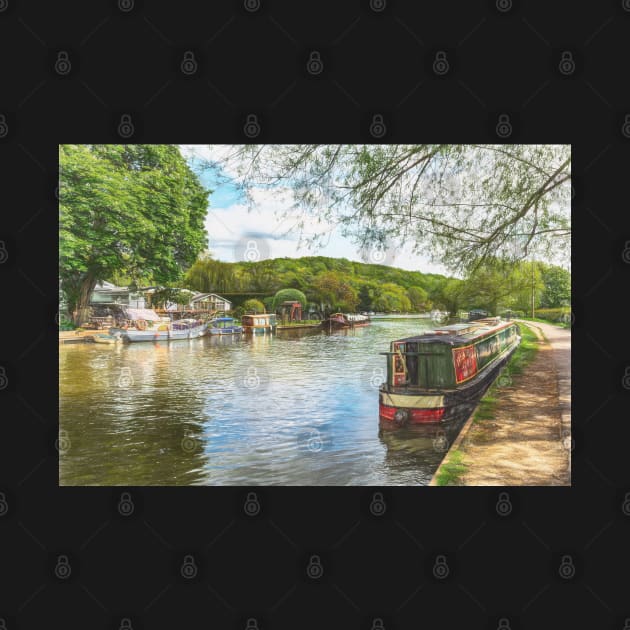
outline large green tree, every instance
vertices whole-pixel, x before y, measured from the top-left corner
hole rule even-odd
[[[237,146],[220,164],[209,162],[206,166],[219,171],[227,166],[238,184],[248,191],[257,186],[281,186],[293,191],[293,203],[287,202],[287,212],[295,216],[295,207],[302,209],[296,225],[303,228],[315,218],[338,224],[363,247],[393,249],[407,243],[457,272],[476,267],[493,258],[521,261],[531,255],[544,259],[563,254],[568,261],[570,242],[571,151],[568,145],[251,145]],[[321,234],[315,233],[310,240],[317,241],[326,235],[326,227]]]
[[[97,283],[118,276],[130,278],[132,283],[148,282],[165,283],[177,281],[207,245],[207,236],[204,224],[208,203],[208,194],[175,146],[167,145],[61,145],[59,150],[60,168],[60,196],[59,271],[62,289],[74,321],[80,323],[86,317],[90,296]]]

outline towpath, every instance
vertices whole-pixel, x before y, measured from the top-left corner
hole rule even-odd
[[[498,379],[497,398],[492,419],[466,423],[461,436],[452,447],[462,452],[466,471],[459,480],[466,486],[484,485],[501,486],[571,485],[571,435],[570,431],[571,397],[571,331],[553,325],[534,322],[522,322],[530,327],[538,336],[539,349],[533,361],[525,367],[522,374],[512,375],[505,371]],[[436,475],[431,484],[436,484]]]

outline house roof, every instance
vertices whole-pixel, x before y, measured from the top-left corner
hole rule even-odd
[[[231,301],[216,294],[212,293],[200,293],[195,295],[191,298],[191,302],[193,302],[208,298],[209,297],[215,297],[227,303],[231,303]]]

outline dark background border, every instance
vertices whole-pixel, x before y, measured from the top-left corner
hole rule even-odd
[[[426,3],[385,0],[307,3],[273,0],[204,3],[139,0],[36,2],[0,0],[0,223],[2,300],[0,338],[0,405],[0,617],[7,629],[49,626],[68,628],[245,628],[250,617],[258,628],[380,628],[418,628],[432,618],[431,627],[476,628],[622,627],[630,613],[625,576],[630,559],[627,454],[627,400],[623,377],[630,362],[624,300],[630,268],[622,256],[630,241],[627,194],[630,150],[628,61],[630,57],[630,2],[621,0],[589,3],[506,0]],[[248,488],[131,489],[134,513],[123,517],[117,509],[121,489],[57,487],[57,145],[66,142],[120,142],[225,143],[247,141],[243,126],[252,113],[258,118],[261,142],[372,142],[370,123],[380,114],[386,130],[380,142],[524,142],[573,144],[573,314],[573,488],[510,489],[513,512],[502,518],[495,509],[498,488],[385,488],[386,513],[378,518],[370,513],[371,488],[257,488],[261,512],[252,518],[242,511]],[[193,555],[198,573],[188,580],[179,571],[185,555]],[[324,575],[312,580],[305,570],[312,556],[319,555]],[[180,72],[184,52],[192,50],[197,66],[192,76]],[[506,114],[513,129],[508,137],[497,136],[497,121]],[[117,132],[123,115],[131,116],[132,134],[124,138]],[[450,569],[444,580],[432,571],[439,554]],[[575,570],[563,578],[558,569],[567,554]],[[314,52],[319,53],[319,75],[306,70]],[[60,556],[66,556],[70,574],[58,571]],[[434,66],[437,54],[448,66]]]

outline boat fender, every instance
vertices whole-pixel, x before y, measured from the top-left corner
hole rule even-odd
[[[139,330],[146,330],[147,326],[147,322],[146,321],[142,319],[138,319],[136,322],[136,326],[138,329]]]
[[[406,425],[409,419],[409,414],[408,410],[404,409],[398,409],[394,415],[394,421],[397,426],[401,427]]]

